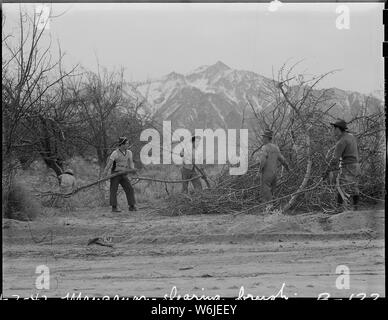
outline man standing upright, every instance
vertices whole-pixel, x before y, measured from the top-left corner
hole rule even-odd
[[[120,137],[118,143],[118,148],[112,152],[111,156],[110,156],[103,175],[107,176],[110,169],[112,174],[131,169],[135,172],[136,170],[134,166],[132,152],[128,149],[129,147],[128,139],[125,137]],[[117,194],[119,183],[125,192],[129,209],[129,211],[136,211],[135,203],[134,190],[128,178],[127,174],[123,174],[114,177],[110,179],[110,204],[112,207],[112,212],[121,212],[117,207]]]
[[[286,160],[279,150],[278,146],[272,143],[273,132],[267,128],[262,136],[264,144],[260,152],[258,161],[259,165],[259,175],[261,179],[261,186],[260,195],[263,202],[267,202],[271,201],[273,197],[273,193],[276,186],[277,179],[277,175],[278,161],[289,171],[289,166]]]
[[[76,180],[74,176],[73,170],[69,169],[66,169],[63,174],[62,174],[58,177],[59,181],[59,189],[60,193],[64,194],[73,192],[75,190],[76,186]],[[61,197],[57,197],[54,202],[55,205],[60,206],[66,206],[70,209],[72,207],[70,199],[63,198]]]
[[[340,119],[334,123],[330,123],[333,127],[333,133],[337,140],[333,157],[330,162],[329,167],[324,174],[324,180],[328,177],[330,171],[339,171],[336,179],[337,191],[338,189],[337,198],[337,213],[344,211],[347,207],[349,198],[352,197],[354,209],[358,209],[359,196],[358,179],[361,172],[359,161],[358,147],[356,138],[351,134],[347,132],[347,124],[344,120]]]
[[[72,192],[75,188],[76,186],[76,182],[73,171],[70,169],[68,169],[64,171],[64,173],[59,176],[59,180],[60,190],[61,193],[68,193]]]
[[[191,139],[191,145],[190,147],[192,151],[191,153],[184,154],[182,151],[181,156],[183,159],[183,165],[181,169],[182,180],[187,180],[201,174],[196,171],[196,167],[199,167],[195,163],[195,155],[200,137],[194,136]],[[190,181],[196,191],[202,190],[202,186],[201,181],[199,177]],[[182,192],[188,194],[188,189],[189,181],[184,181],[186,182],[182,182]]]

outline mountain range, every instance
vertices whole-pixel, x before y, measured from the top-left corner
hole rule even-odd
[[[127,97],[140,101],[145,100],[144,108],[156,121],[171,120],[173,128],[186,128],[191,130],[195,128],[237,128],[248,127],[253,124],[248,120],[253,118],[252,109],[248,102],[257,110],[269,108],[272,102],[269,98],[268,89],[274,86],[274,82],[270,79],[251,71],[237,70],[231,68],[219,60],[214,65],[202,66],[187,74],[172,72],[161,78],[142,82],[127,83],[125,90]],[[327,89],[332,98],[328,103],[335,101],[336,105],[331,111],[332,116],[348,119],[358,112],[368,96],[357,92],[343,90],[335,88]],[[368,108],[381,105],[381,92],[369,95],[368,100]]]

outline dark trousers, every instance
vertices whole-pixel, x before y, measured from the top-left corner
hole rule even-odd
[[[277,176],[270,172],[269,173],[264,172],[261,176],[261,183],[260,194],[261,198],[264,203],[267,202],[271,201],[273,198],[273,194],[275,190],[277,182]]]
[[[117,193],[119,184],[121,185],[126,195],[127,201],[129,206],[135,205],[134,189],[133,189],[127,176],[125,175],[120,175],[110,179],[110,205],[113,207],[117,207]]]
[[[350,196],[352,197],[354,207],[357,208],[359,200],[359,187],[358,182],[361,171],[359,163],[352,164],[347,164],[342,166],[337,177],[337,183],[339,184],[339,188]],[[337,199],[337,204],[340,206],[350,204],[350,201],[346,201],[349,203],[344,204],[342,197],[338,192]]]

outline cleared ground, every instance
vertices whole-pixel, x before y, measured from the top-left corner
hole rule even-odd
[[[348,297],[352,294],[365,293],[369,296],[375,293],[385,297],[384,210],[368,210],[344,213],[330,217],[315,213],[292,216],[273,214],[265,217],[258,215],[212,215],[182,216],[176,217],[160,216],[150,207],[142,206],[138,212],[113,214],[107,209],[89,210],[65,213],[58,210],[48,210],[35,221],[27,222],[3,219],[3,293],[5,297],[14,295],[25,296],[38,293],[53,297],[60,297],[70,293],[94,296],[107,295],[161,297],[170,294],[175,285],[179,294],[237,297],[243,285],[245,295],[266,296],[276,294],[284,284],[283,293],[289,297],[318,297],[319,293],[327,292],[333,297]],[[50,270],[50,290],[37,290],[35,286],[37,265],[47,265]],[[350,290],[340,290],[336,289],[336,268],[340,265],[346,265],[350,271]],[[113,248],[95,244],[87,245],[90,239],[103,236],[111,236]]]

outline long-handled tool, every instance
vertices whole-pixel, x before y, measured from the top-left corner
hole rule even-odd
[[[205,182],[208,188],[211,188],[210,182],[209,182],[207,177],[203,170],[198,167],[197,165],[193,164],[193,166],[195,169],[196,170],[200,173],[201,177]]]
[[[336,180],[336,186],[337,190],[344,202],[346,204],[348,203],[350,195],[346,193],[346,192],[342,190],[340,186],[339,175],[337,175]]]

